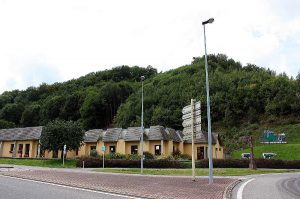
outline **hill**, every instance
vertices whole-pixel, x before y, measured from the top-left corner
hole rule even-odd
[[[36,88],[30,87],[23,91],[16,90],[0,94],[0,128],[44,125],[48,122],[57,118],[68,120],[79,120],[86,129],[97,128],[139,126],[141,110],[141,83],[139,79],[141,75],[146,76],[144,87],[144,116],[145,126],[160,125],[182,130],[181,109],[190,103],[191,97],[201,101],[203,130],[205,130],[206,120],[206,99],[205,80],[204,57],[193,58],[192,63],[163,73],[157,73],[157,70],[150,66],[146,68],[122,66],[108,70],[89,74],[80,78],[61,83],[56,83],[51,85],[43,84]],[[213,131],[222,132],[224,143],[229,152],[239,147],[238,143],[233,142],[240,136],[248,133],[256,134],[255,126],[259,127],[270,126],[279,127],[285,124],[295,124],[300,123],[300,73],[295,80],[283,73],[278,75],[273,71],[251,64],[243,66],[238,62],[221,54],[208,56],[212,122]]]

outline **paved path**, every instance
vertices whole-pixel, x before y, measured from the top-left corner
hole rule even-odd
[[[88,171],[67,169],[63,170],[59,169],[44,169],[38,170],[27,167],[27,169],[18,169],[4,172],[0,172],[3,175],[35,180],[70,186],[83,188],[132,196],[148,198],[187,198],[191,199],[195,198],[200,199],[222,199],[223,192],[228,185],[236,180],[232,178],[214,178],[214,185],[208,185],[208,179],[201,177],[196,179],[196,182],[192,181],[190,177],[172,177],[152,176],[130,175],[117,174],[97,173]]]
[[[0,176],[0,199],[21,199],[19,198],[26,199],[60,199],[58,198],[65,199],[100,199],[98,198],[105,199],[124,199],[129,197],[120,196],[113,194],[109,194],[79,189],[76,189],[68,187],[42,183],[28,180],[22,180],[15,178],[3,176]]]
[[[281,174],[266,174],[262,175],[250,176],[241,183],[236,187],[234,189],[232,193],[232,199],[300,199],[300,173],[283,173]]]

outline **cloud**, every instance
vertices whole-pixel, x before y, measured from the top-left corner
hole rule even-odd
[[[300,15],[297,10],[300,6],[299,1],[260,0],[246,1],[233,0],[225,1],[214,0],[210,1],[189,0],[191,1],[167,0],[162,1],[118,0],[105,1],[91,0],[83,1],[79,0],[49,1],[30,0],[26,1],[2,1],[0,3],[0,25],[1,29],[0,36],[0,58],[1,74],[0,91],[15,89],[21,89],[44,82],[62,81],[78,77],[93,71],[98,71],[121,65],[133,65],[146,66],[151,65],[160,71],[164,71],[190,63],[195,56],[202,56],[204,52],[202,21],[212,16],[215,18],[215,22],[207,27],[207,43],[208,53],[223,53],[244,64],[251,63],[261,66],[269,67],[281,73],[283,69],[290,75],[295,75],[299,65],[298,57],[294,56],[299,50]],[[296,43],[292,49],[288,44],[292,41]],[[27,70],[35,76],[24,75]],[[54,74],[49,76],[44,74]]]

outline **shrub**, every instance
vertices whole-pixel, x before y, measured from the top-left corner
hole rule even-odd
[[[164,154],[160,154],[162,155],[156,157],[157,160],[174,160],[174,157],[173,156],[169,156]]]
[[[90,151],[90,156],[93,157],[97,157],[98,156],[98,152],[94,149]]]
[[[126,160],[140,160],[141,158],[142,157],[136,154],[129,154],[127,155],[126,156]]]
[[[255,159],[256,164],[258,169],[259,168],[263,168],[282,169],[300,169],[300,160],[286,161],[286,160],[266,159]],[[225,159],[227,160],[221,159],[214,159],[213,162],[213,167],[218,168],[249,168],[249,160],[247,159]],[[206,160],[201,160],[196,162],[196,167],[199,168],[208,168],[208,159],[204,159]]]
[[[186,154],[181,154],[179,155],[173,156],[175,160],[191,160],[192,159],[190,155]]]
[[[105,155],[105,159],[114,160],[118,159],[118,160],[122,159],[122,160],[126,159],[126,155],[125,154],[115,153],[110,153]]]
[[[180,150],[176,149],[172,152],[172,156],[174,157],[175,156],[180,156],[182,154]]]
[[[148,152],[144,152],[145,161],[146,160],[151,160],[155,159],[155,157],[152,153]]]

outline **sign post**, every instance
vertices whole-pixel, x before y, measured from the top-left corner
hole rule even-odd
[[[106,148],[105,146],[102,146],[102,150],[103,158],[103,170],[104,168],[105,159],[104,161],[105,158],[105,154]]]
[[[191,105],[186,106],[182,109],[183,117],[182,115],[183,122],[182,124],[184,128],[183,131],[184,136],[183,139],[186,140],[190,140],[191,138],[192,146],[192,180],[195,181],[195,147],[194,145],[197,133],[200,135],[201,131],[201,105],[199,100],[197,103],[195,99],[191,99]]]
[[[63,165],[64,167],[64,162],[66,151],[66,145],[64,145],[63,152]]]

